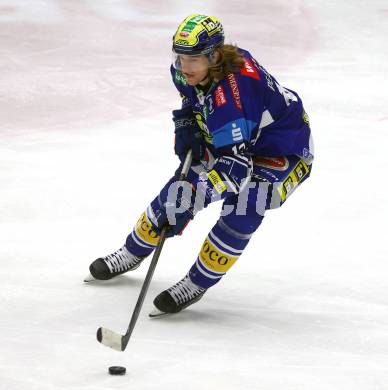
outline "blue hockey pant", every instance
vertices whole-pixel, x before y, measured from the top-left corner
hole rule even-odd
[[[240,257],[251,238],[262,222],[266,210],[280,207],[288,198],[291,193],[310,175],[312,165],[307,165],[302,159],[296,156],[274,158],[268,157],[254,157],[254,167],[251,182],[238,194],[232,194],[223,200],[222,210],[219,218],[206,237],[203,243],[195,262],[189,270],[190,279],[196,284],[206,289],[217,283]],[[132,231],[127,238],[126,247],[132,253],[138,256],[147,256],[155,249],[159,236],[153,229],[150,220],[151,204],[140,218]],[[154,210],[156,204],[161,204],[166,198],[169,187],[175,180],[174,176],[167,183],[155,199],[151,203]],[[187,180],[192,181],[203,171],[197,166],[190,169]]]

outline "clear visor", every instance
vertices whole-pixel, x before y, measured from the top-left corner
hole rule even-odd
[[[179,54],[172,50],[172,63],[175,69],[182,71],[186,73],[192,73],[199,72],[207,70],[210,64],[208,56],[204,55],[195,55]]]

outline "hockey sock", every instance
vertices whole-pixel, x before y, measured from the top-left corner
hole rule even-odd
[[[144,212],[139,219],[135,226],[133,230],[128,236],[126,242],[126,246],[127,250],[136,256],[142,257],[149,255],[156,247],[158,242],[159,236],[153,229],[146,212]]]
[[[216,224],[211,230],[205,240],[196,261],[191,268],[189,272],[190,279],[196,284],[204,288],[208,288],[214,285],[221,280],[221,279],[237,260],[247,245],[253,233],[242,233],[229,226],[220,218]]]

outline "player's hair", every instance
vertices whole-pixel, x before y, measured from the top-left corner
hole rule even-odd
[[[209,73],[211,78],[217,80],[221,80],[225,78],[228,74],[232,73],[236,73],[244,64],[244,60],[242,54],[238,52],[237,46],[229,44],[225,44],[223,47],[216,49],[220,54],[220,60],[216,64],[209,66]]]

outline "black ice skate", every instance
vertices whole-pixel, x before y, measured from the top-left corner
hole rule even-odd
[[[193,283],[187,274],[183,279],[173,286],[159,294],[154,300],[153,302],[157,310],[150,313],[150,317],[156,317],[165,314],[177,313],[194,303],[200,300],[206,291],[207,289],[201,287]]]
[[[117,251],[105,257],[96,259],[89,267],[90,272],[89,276],[85,278],[84,282],[89,282],[95,280],[108,280],[114,277],[129,271],[131,271],[139,267],[141,262],[146,257],[138,257],[130,253],[125,246],[124,246]]]

